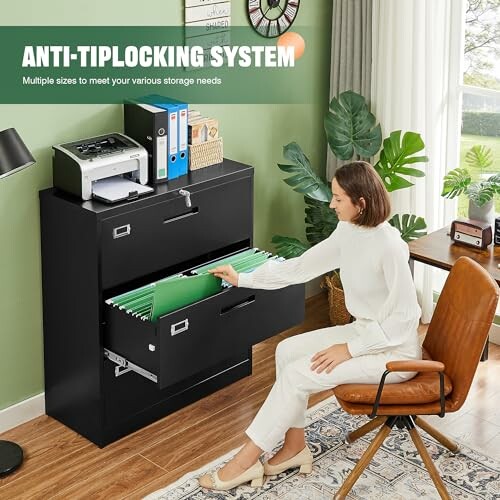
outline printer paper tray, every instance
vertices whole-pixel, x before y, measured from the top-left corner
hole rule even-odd
[[[92,184],[92,194],[94,198],[107,203],[113,203],[130,199],[134,199],[154,191],[152,187],[139,184],[120,176],[111,177],[95,181]]]

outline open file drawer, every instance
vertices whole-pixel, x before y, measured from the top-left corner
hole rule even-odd
[[[303,320],[304,314],[304,285],[296,285],[285,289],[268,291],[231,287],[217,294],[162,316],[155,322],[144,321],[108,304],[105,305],[105,336],[104,343],[106,356],[116,363],[124,363],[123,368],[117,367],[116,374],[131,369],[157,383],[161,390],[231,357],[233,353],[257,343]]]

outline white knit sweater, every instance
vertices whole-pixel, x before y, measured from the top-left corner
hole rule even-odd
[[[303,283],[337,268],[340,268],[347,309],[356,320],[353,325],[358,334],[357,338],[347,344],[352,357],[387,351],[396,350],[402,346],[419,346],[417,330],[421,311],[417,301],[416,292],[408,263],[409,253],[407,244],[402,240],[398,231],[385,221],[373,229],[341,221],[334,232],[326,239],[311,248],[298,257],[281,262],[269,261],[250,273],[239,273],[238,286],[247,288],[276,289],[299,283]]]

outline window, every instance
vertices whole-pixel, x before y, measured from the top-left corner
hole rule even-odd
[[[474,182],[486,179],[492,174],[500,172],[500,0],[466,0],[463,27],[463,82],[459,87],[462,99],[462,121],[459,166],[468,170]],[[468,197],[464,194],[458,200],[458,215],[466,217],[468,212]],[[500,213],[500,197],[496,196],[495,210]]]
[[[458,167],[466,168],[474,181],[488,178],[492,173],[500,172],[500,0],[457,0],[453,0],[452,8],[451,39],[451,53],[457,56],[450,61],[449,116],[447,141],[449,146],[447,169],[452,170]],[[441,199],[440,210],[443,215],[439,220],[447,225],[458,216],[467,217],[469,201],[467,195],[463,194],[456,201]],[[435,293],[434,298],[440,293],[448,274],[448,272],[432,269],[432,286]],[[496,195],[495,203],[496,213],[500,215],[500,196]],[[500,314],[500,305],[496,314]]]

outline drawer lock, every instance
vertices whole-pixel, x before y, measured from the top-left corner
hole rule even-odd
[[[188,330],[189,326],[189,321],[186,317],[186,319],[175,324],[171,324],[171,336],[174,336],[178,334]]]
[[[179,189],[179,194],[185,197],[185,199],[186,207],[190,208],[192,205],[190,195],[191,197],[191,193],[189,191],[182,189],[180,191]]]

